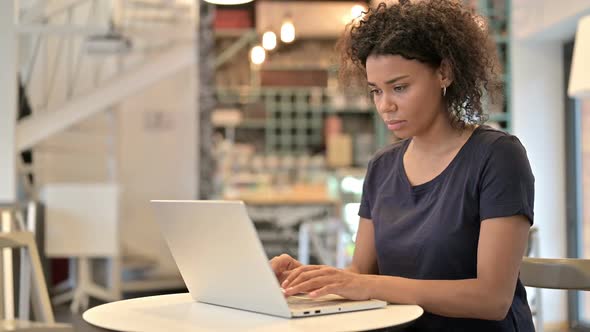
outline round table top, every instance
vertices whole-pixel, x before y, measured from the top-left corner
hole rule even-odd
[[[404,325],[418,319],[423,313],[423,309],[416,305],[391,305],[378,309],[309,317],[289,319],[219,306],[206,304],[194,301],[188,293],[146,297],[120,301],[105,304],[87,310],[83,315],[84,320],[93,325],[112,330],[137,331],[283,331],[320,331],[324,332],[339,331],[354,331],[376,329]]]

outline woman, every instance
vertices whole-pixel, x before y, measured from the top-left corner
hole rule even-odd
[[[360,220],[352,266],[344,270],[323,266],[304,266],[286,254],[273,258],[271,264],[287,296],[303,292],[313,297],[333,293],[351,299],[380,299],[392,303],[419,304],[426,312],[410,329],[418,331],[534,331],[525,290],[518,278],[520,263],[525,250],[529,229],[533,221],[534,180],[524,148],[516,137],[483,125],[482,98],[484,91],[491,97],[497,91],[496,56],[488,36],[477,17],[454,0],[413,2],[405,1],[389,6],[382,4],[368,12],[361,21],[350,26],[341,43],[345,60],[344,69],[358,68],[364,74],[378,113],[391,131],[402,140],[378,152],[369,162],[359,214]]]

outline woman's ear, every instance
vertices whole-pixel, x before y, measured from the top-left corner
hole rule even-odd
[[[454,79],[452,67],[450,63],[447,59],[443,59],[437,71],[441,85],[441,87],[447,87],[451,85]]]

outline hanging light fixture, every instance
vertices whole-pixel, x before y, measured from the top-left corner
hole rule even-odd
[[[295,28],[289,15],[287,15],[281,26],[280,37],[281,41],[285,43],[290,43],[294,41],[295,37]]]
[[[568,95],[573,98],[590,98],[590,16],[586,16],[579,20],[575,41],[569,84]]]
[[[219,5],[235,5],[248,3],[254,0],[205,0],[205,2],[206,2]]]
[[[264,49],[269,50],[269,51],[274,49],[277,45],[277,38],[275,33],[271,31],[267,31],[263,34],[262,41],[262,45]]]
[[[253,47],[250,53],[250,57],[252,62],[256,65],[260,65],[261,64],[265,61],[266,56],[266,52],[264,48],[258,45],[254,47]]]

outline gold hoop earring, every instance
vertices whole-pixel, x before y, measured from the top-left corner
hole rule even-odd
[[[445,86],[443,86],[443,94],[442,94],[444,98],[446,95],[446,91],[447,87]]]

